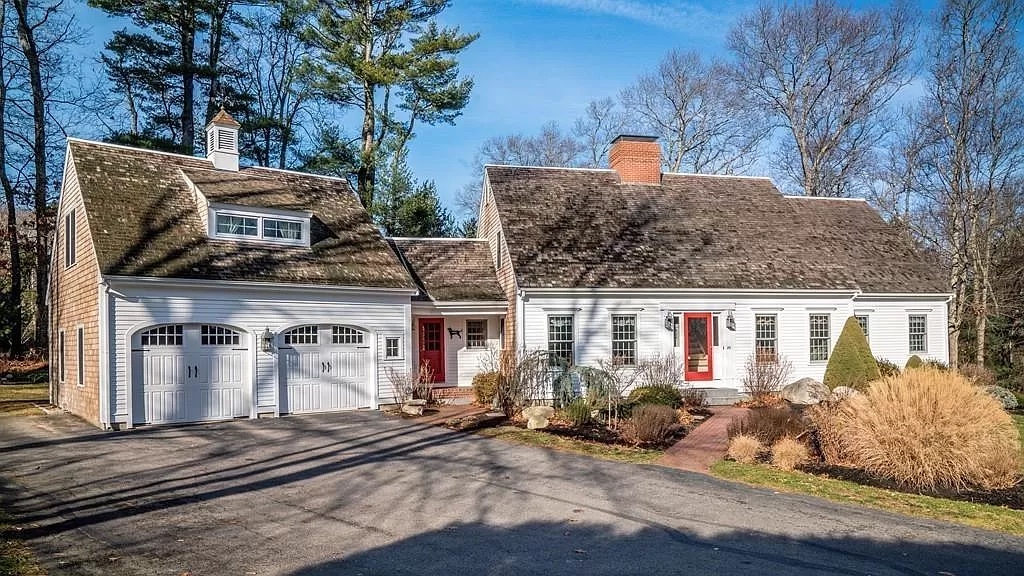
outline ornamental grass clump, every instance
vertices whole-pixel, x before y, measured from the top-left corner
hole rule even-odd
[[[754,436],[742,434],[730,439],[727,452],[727,456],[734,461],[744,464],[752,464],[756,463],[758,457],[764,448],[761,442]]]
[[[782,470],[790,471],[805,463],[809,460],[809,452],[807,447],[801,442],[788,436],[781,439],[773,445],[771,451],[772,465]]]
[[[1020,478],[1022,456],[1018,433],[1013,421],[997,401],[958,373],[925,366],[873,382],[865,393],[844,400],[839,407],[837,425],[842,435],[843,455],[848,464],[908,488],[931,491],[1005,488],[1016,483]]]
[[[634,409],[631,416],[632,431],[636,444],[656,444],[665,441],[678,427],[676,410],[668,406],[656,404],[643,404]]]

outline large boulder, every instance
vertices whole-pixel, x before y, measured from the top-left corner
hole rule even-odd
[[[779,394],[781,398],[793,404],[806,405],[813,405],[829,399],[831,393],[828,387],[822,383],[811,378],[802,378],[782,388]]]
[[[528,419],[527,426],[528,429],[542,429],[548,426],[549,422],[548,420],[554,413],[554,408],[549,406],[533,406],[523,409],[523,416]]]

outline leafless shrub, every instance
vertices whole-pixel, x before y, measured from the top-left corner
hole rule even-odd
[[[679,387],[683,380],[684,371],[682,363],[675,355],[667,355],[655,354],[639,361],[636,367],[636,383],[641,386],[667,386]]]
[[[756,462],[758,457],[764,448],[758,437],[747,435],[738,435],[730,439],[727,454],[728,457],[737,462],[745,464],[752,464]]]
[[[966,364],[958,367],[959,373],[976,385],[983,386],[993,386],[997,385],[997,379],[995,373],[983,365],[975,364]]]
[[[763,354],[755,352],[748,356],[745,366],[745,372],[742,382],[744,392],[755,402],[763,402],[768,397],[778,392],[789,378],[792,372],[792,364],[784,357],[774,354]]]
[[[607,424],[610,429],[617,429],[619,425],[620,411],[623,405],[626,394],[633,386],[638,376],[638,371],[632,367],[621,364],[623,363],[613,360],[599,360],[597,369],[587,369],[583,372],[591,405],[603,407],[608,416]]]
[[[650,404],[645,404],[634,408],[630,420],[631,424],[629,432],[635,444],[651,444],[663,442],[677,428],[677,412],[669,406]]]
[[[996,400],[955,372],[923,367],[872,383],[865,393],[847,399],[841,404],[838,419],[845,454],[850,464],[909,488],[924,490],[950,489],[959,491],[972,488],[993,489],[1011,486],[1019,480],[1022,454],[1017,430],[1011,418]]]
[[[548,396],[552,377],[548,351],[503,350],[494,354],[491,360],[498,374],[495,404],[509,419],[514,418],[527,406]]]
[[[387,367],[385,371],[389,381],[394,391],[395,399],[398,404],[403,404],[409,400],[416,399],[426,400],[428,405],[435,405],[439,403],[439,399],[434,394],[432,385],[433,381],[433,371],[428,365],[421,365],[417,372],[398,371],[391,367]]]
[[[744,418],[731,422],[727,430],[729,438],[741,435],[755,436],[766,446],[773,446],[780,438],[788,436],[798,437],[806,433],[807,429],[800,416],[787,406],[752,409]]]
[[[784,437],[774,444],[771,451],[772,460],[772,464],[776,467],[783,470],[792,470],[809,460],[809,452],[806,446],[801,442],[791,437]]]

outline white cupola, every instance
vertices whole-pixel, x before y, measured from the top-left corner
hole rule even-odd
[[[241,125],[228,114],[222,107],[219,112],[212,118],[206,128],[206,142],[207,158],[213,162],[215,168],[222,170],[239,171],[238,134]]]

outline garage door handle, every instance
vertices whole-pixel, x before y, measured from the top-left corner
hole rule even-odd
[[[330,372],[331,372],[332,367],[330,362],[328,362],[327,365],[327,371]]]
[[[197,379],[199,375],[199,368],[197,364],[194,368],[194,374]]]
[[[188,366],[188,377],[191,378],[192,376],[192,367],[190,366]]]
[[[326,372],[326,364],[325,362],[321,362],[321,373]]]

